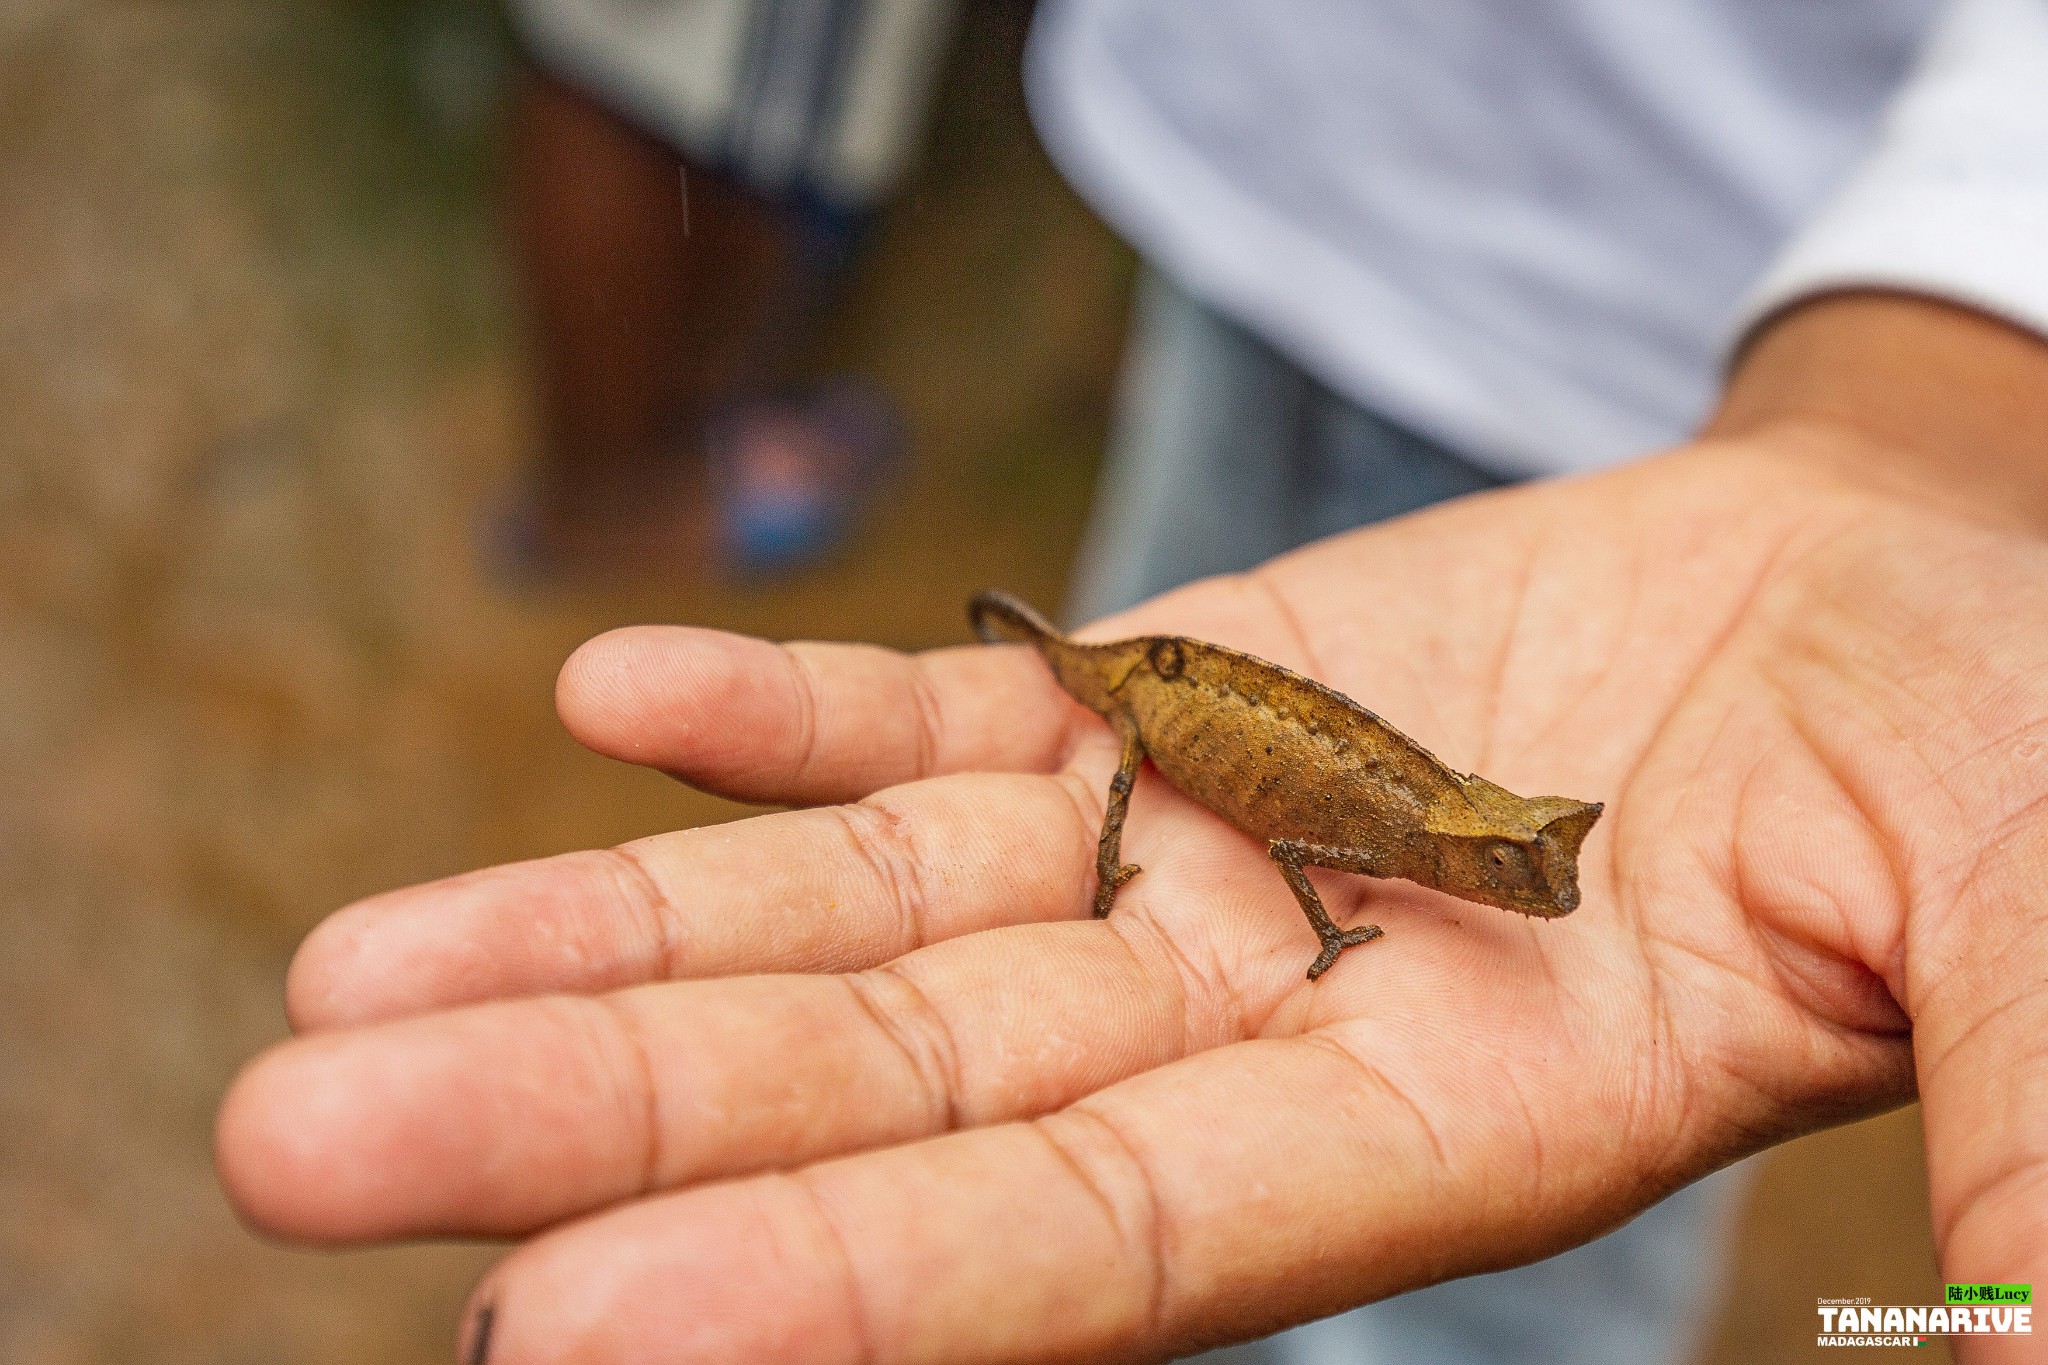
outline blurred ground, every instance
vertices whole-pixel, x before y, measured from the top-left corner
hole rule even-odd
[[[659,582],[606,593],[507,588],[478,572],[476,527],[530,447],[516,313],[494,237],[489,116],[499,48],[480,5],[328,0],[13,0],[0,8],[0,986],[0,1359],[30,1365],[114,1362],[401,1362],[446,1360],[456,1307],[490,1252],[459,1246],[320,1257],[262,1246],[237,1227],[214,1188],[207,1151],[212,1106],[237,1064],[283,1030],[278,989],[291,946],[324,912],[359,894],[492,861],[555,852],[742,813],[665,780],[582,754],[552,724],[551,677],[573,644],[608,625],[649,618],[914,646],[961,639],[960,601],[992,581],[1055,602],[1099,449],[1130,261],[1051,176],[1024,129],[1015,76],[1023,0],[975,4],[955,49],[930,153],[823,345],[825,362],[864,371],[904,396],[916,438],[917,471],[845,563],[768,592]],[[1925,1302],[1933,1290],[1911,1114],[1800,1144],[1765,1166],[1714,1361],[1803,1360],[1819,1292]]]

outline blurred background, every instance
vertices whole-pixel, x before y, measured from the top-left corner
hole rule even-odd
[[[512,175],[522,79],[508,17],[487,0],[7,0],[0,4],[0,1072],[0,1360],[25,1364],[444,1361],[463,1294],[495,1252],[467,1245],[318,1256],[262,1244],[238,1227],[215,1187],[208,1150],[213,1105],[238,1064],[284,1032],[279,989],[292,946],[329,909],[395,884],[749,813],[577,749],[552,720],[551,680],[569,649],[605,627],[650,619],[914,648],[962,640],[961,602],[985,583],[1058,602],[1104,437],[1133,262],[1043,160],[1024,116],[1018,71],[1028,0],[972,0],[944,35],[909,166],[801,306],[800,343],[735,382],[769,407],[824,377],[863,395],[855,436],[795,472],[799,494],[825,488],[833,523],[772,567],[653,541],[611,548],[552,533],[547,504],[560,341],[539,332]],[[1781,1148],[1766,1160],[1741,1225],[1734,1280],[1704,1360],[1804,1360],[1819,1293],[1934,1302],[1916,1110]],[[774,450],[681,477],[672,497],[727,532],[788,490]],[[660,413],[690,431],[705,412]]]

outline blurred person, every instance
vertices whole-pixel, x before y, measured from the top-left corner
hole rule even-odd
[[[648,557],[701,556],[743,573],[801,565],[844,536],[863,493],[900,458],[903,435],[894,407],[870,387],[847,380],[795,386],[789,369],[873,210],[902,173],[919,133],[954,0],[668,0],[628,5],[602,0],[516,0],[510,9],[531,60],[518,85],[512,165],[517,247],[528,293],[544,394],[543,456],[504,549],[533,568],[571,570]]]
[[[1207,575],[1245,570],[1322,536],[1528,477],[1595,469],[1680,440],[1708,415],[1730,354],[1758,323],[1809,294],[1850,284],[1915,288],[2038,325],[2048,318],[2041,292],[2048,10],[2035,0],[1788,7],[1765,0],[1707,0],[1645,7],[1620,0],[1553,0],[1512,8],[1482,1],[1048,0],[1027,58],[1033,113],[1056,162],[1147,259],[1126,367],[1120,420],[1073,588],[1072,617],[1091,621]],[[1617,1232],[1547,1263],[1406,1296],[1216,1359],[1244,1365],[1366,1365],[1377,1361],[1680,1360],[1715,1302],[1737,1171],[1689,1187]]]
[[[288,995],[299,1038],[254,1064],[222,1109],[221,1169],[238,1208],[264,1228],[325,1244],[447,1232],[532,1236],[480,1285],[464,1335],[472,1360],[1154,1358],[1387,1299],[1241,1354],[1281,1362],[1668,1359],[1700,1308],[1720,1193],[1693,1182],[1770,1143],[1920,1096],[1944,1277],[2020,1281],[2044,1276],[2042,1061],[2040,733],[2048,729],[2048,200],[2048,10],[2034,0],[1842,6],[1346,5],[1330,0],[1078,0],[1045,12],[1032,56],[1038,117],[1069,172],[1151,257],[1113,460],[1079,586],[1084,611],[1252,562],[1301,538],[1460,492],[1483,492],[1168,594],[1091,633],[1191,633],[1294,665],[1383,711],[1462,769],[1612,800],[1582,864],[1584,907],[1557,927],[1493,919],[1390,882],[1344,888],[1400,925],[1313,986],[1300,980],[1300,915],[1261,850],[1146,777],[1126,847],[1148,870],[1094,923],[1085,869],[1117,742],[1020,651],[971,648],[919,656],[650,628],[600,638],[563,670],[560,710],[586,744],[742,799],[828,807],[477,874],[373,899],[329,920],[295,960]],[[2027,1359],[2032,1340],[1964,1340],[1965,1360]],[[1388,1296],[1520,1264],[1494,1279]]]

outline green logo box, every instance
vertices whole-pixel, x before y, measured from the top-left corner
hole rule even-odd
[[[1975,1284],[1947,1284],[1945,1300],[1946,1304],[1982,1304],[2023,1305],[2031,1303],[2031,1284],[1999,1284],[1979,1283]]]

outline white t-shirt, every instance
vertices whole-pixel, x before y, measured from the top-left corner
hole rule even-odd
[[[2048,0],[1046,0],[1033,35],[1027,70],[1035,119],[1056,160],[1095,205],[1176,281],[1257,331],[1334,388],[1508,473],[1597,467],[1682,438],[1709,410],[1729,348],[1747,325],[1798,297],[1845,284],[1892,285],[1957,299],[2048,333]]]

